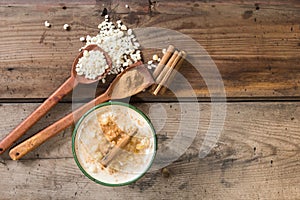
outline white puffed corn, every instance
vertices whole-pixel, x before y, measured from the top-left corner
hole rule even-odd
[[[44,22],[45,27],[49,27],[47,28],[51,27],[51,24],[47,21]]]
[[[129,34],[127,35],[132,35],[132,29],[128,29],[127,33]]]
[[[157,61],[159,57],[157,56],[159,55],[154,54],[156,55],[153,55],[152,59],[155,61]]]
[[[86,40],[88,42],[92,41],[91,40],[91,36],[89,35],[87,35]]]
[[[80,37],[80,41],[83,42],[85,41],[85,37]]]
[[[64,30],[69,30],[70,28],[71,27],[67,24],[64,24],[63,27]]]
[[[127,27],[124,25],[122,25],[121,28],[121,30],[127,30]]]

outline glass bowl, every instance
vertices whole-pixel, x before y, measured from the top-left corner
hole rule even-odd
[[[72,148],[73,156],[77,165],[85,176],[97,183],[107,186],[121,186],[130,184],[136,181],[144,175],[149,169],[153,163],[157,148],[157,143],[156,134],[152,124],[145,114],[134,106],[120,102],[107,102],[98,105],[86,112],[77,123],[73,132],[72,139]],[[103,149],[107,144],[111,149],[111,144],[103,133],[102,126],[99,125],[109,119],[113,118],[117,126],[122,130],[128,130],[132,127],[137,128],[137,134],[131,139],[129,144],[123,149],[122,149],[120,154],[114,158],[112,162],[106,168],[99,163],[105,154]]]

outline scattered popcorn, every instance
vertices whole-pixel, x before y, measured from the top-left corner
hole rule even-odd
[[[91,41],[91,36],[89,35],[86,36],[86,41]]]
[[[132,29],[128,29],[127,33],[129,34],[127,35],[132,35]]]
[[[80,41],[82,42],[86,41],[85,37],[80,37]]]
[[[159,56],[155,54],[152,56],[152,60],[150,60],[147,62],[148,66],[148,69],[152,69],[157,67],[157,64],[160,62],[161,58],[157,57]]]
[[[46,27],[50,28],[51,26],[51,24],[47,21],[44,22],[45,27]]]
[[[70,30],[70,26],[68,24],[64,24],[63,29],[66,30]]]
[[[129,8],[129,5],[126,4],[125,7],[128,8]]]
[[[105,15],[105,19],[108,19],[110,17],[107,15]]]
[[[162,53],[165,54],[167,50],[166,49],[162,49]]]
[[[155,61],[157,61],[159,57],[157,57],[159,56],[155,54],[155,56],[154,54],[152,59]]]
[[[127,27],[125,25],[121,25],[121,30],[127,30]]]

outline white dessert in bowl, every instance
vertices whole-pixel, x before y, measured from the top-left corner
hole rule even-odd
[[[144,175],[151,165],[154,159],[156,151],[156,138],[154,129],[149,119],[139,110],[131,105],[119,102],[108,102],[99,105],[87,112],[77,123],[73,133],[72,144],[73,155],[76,162],[81,171],[89,178],[97,183],[108,186],[120,186],[129,184],[137,180]],[[134,129],[135,134],[130,139],[127,145],[119,149],[118,153],[107,166],[103,165],[103,160],[112,150],[116,146],[121,142],[123,138],[129,135]]]

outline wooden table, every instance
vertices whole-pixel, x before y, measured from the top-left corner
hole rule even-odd
[[[19,161],[12,161],[7,154],[1,155],[0,166],[0,199],[170,199],[300,199],[300,193],[300,50],[300,4],[298,0],[280,1],[197,1],[135,0],[128,2],[118,0],[90,1],[44,1],[29,0],[25,2],[18,0],[0,0],[0,7],[0,121],[0,139],[7,134],[28,115],[64,81],[68,78],[72,62],[82,44],[79,40],[81,36],[97,34],[97,26],[103,19],[100,14],[106,7],[112,19],[121,18],[130,28],[143,27],[162,27],[180,32],[194,39],[205,48],[216,64],[224,82],[227,99],[226,119],[219,140],[207,156],[200,159],[198,155],[202,140],[208,128],[211,108],[210,95],[202,78],[192,67],[183,67],[180,72],[190,81],[199,102],[194,102],[184,90],[180,94],[188,105],[197,105],[201,109],[200,124],[197,136],[192,144],[181,157],[166,167],[167,173],[162,174],[160,170],[150,172],[132,185],[116,188],[110,188],[95,184],[83,175],[74,162],[71,151],[72,126]],[[166,120],[164,127],[157,127],[159,143],[171,140],[177,130],[182,114],[180,104],[170,91],[164,95],[156,97],[143,93],[132,98],[131,103],[145,112],[156,123],[162,120]],[[58,119],[71,110],[72,95],[69,95],[31,129],[23,139],[29,136]],[[165,110],[164,115],[159,116],[148,111]],[[71,31],[64,31],[62,27],[66,23],[71,25]],[[53,23],[51,28],[44,27],[45,19]],[[151,51],[145,54],[145,60],[150,59]],[[191,109],[186,116],[197,114]],[[175,86],[180,88],[180,82],[174,81]]]

